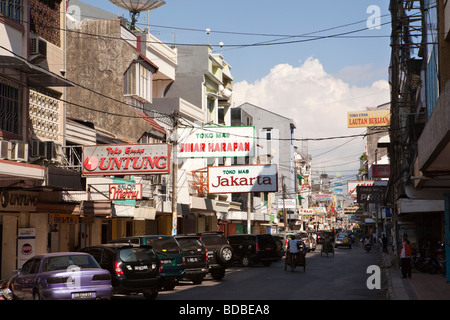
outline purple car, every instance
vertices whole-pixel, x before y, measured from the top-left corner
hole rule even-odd
[[[60,253],[54,253],[37,255],[25,262],[22,268],[10,281],[10,286],[14,299],[55,300],[76,300],[99,299],[110,299],[112,295],[113,289],[111,285],[111,277],[109,271],[102,269],[96,261],[90,254],[77,252],[62,252]]]

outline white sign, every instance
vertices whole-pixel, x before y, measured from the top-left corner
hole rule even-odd
[[[355,198],[357,194],[356,191],[357,186],[373,186],[374,182],[374,180],[353,180],[347,182],[347,194],[350,195],[355,196]]]
[[[18,233],[18,268],[21,269],[23,264],[29,259],[35,255],[35,244],[36,228],[19,228]]]
[[[277,165],[238,165],[236,166],[230,166],[208,167],[208,193],[227,193],[260,192],[274,192],[278,191]]]
[[[296,199],[284,199],[284,205],[283,203],[283,199],[278,199],[278,208],[281,209],[283,208],[288,209],[295,209],[297,204],[296,203]]]
[[[177,154],[177,158],[197,158],[220,157],[244,157],[248,156],[253,157],[255,154],[255,127],[180,127],[177,131],[178,135]]]
[[[310,209],[300,209],[299,212],[300,215],[314,215],[315,213],[314,209],[312,208],[308,208]]]

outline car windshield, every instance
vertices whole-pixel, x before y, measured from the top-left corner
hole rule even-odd
[[[178,244],[174,238],[170,237],[156,237],[154,238],[147,238],[147,240],[152,246],[155,251],[165,253],[179,253],[179,248]]]
[[[341,239],[345,238],[346,236],[347,238],[347,234],[341,233],[339,235],[338,233],[338,238]]]
[[[154,251],[148,248],[122,248],[119,252],[119,256],[122,261],[127,262],[132,262],[151,261],[155,260],[155,256]]]
[[[65,255],[63,256],[48,257],[44,259],[42,271],[44,272],[60,270],[67,270],[70,266],[74,266],[78,267],[82,269],[91,268],[101,268],[96,261],[92,256],[88,255]]]
[[[223,235],[219,234],[213,234],[211,235],[202,235],[201,240],[207,245],[219,245],[228,244],[226,239]]]
[[[198,239],[194,238],[179,238],[177,240],[183,250],[195,250],[202,247],[203,246],[202,242]]]

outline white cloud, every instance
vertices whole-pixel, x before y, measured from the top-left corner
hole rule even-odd
[[[275,65],[267,75],[253,83],[249,83],[245,81],[235,83],[233,93],[233,103],[236,107],[243,103],[247,102],[287,117],[293,119],[296,125],[296,138],[320,138],[352,135],[364,132],[365,128],[355,129],[347,129],[347,112],[352,111],[366,110],[367,107],[374,107],[389,102],[389,86],[386,80],[378,80],[367,86],[360,86],[352,85],[336,76],[328,74],[318,59],[310,57],[304,63],[297,67],[286,64]],[[321,163],[325,170],[335,170],[340,167],[327,167],[340,162],[330,158],[342,157],[341,163],[349,162],[353,160],[343,156],[364,151],[364,141],[360,137],[349,142],[350,139],[327,140],[318,142],[308,141],[309,153],[313,155],[313,163]],[[326,152],[348,141],[345,147],[341,147],[332,152]],[[348,68],[353,71],[364,72],[365,68]],[[314,159],[315,154],[320,154],[324,152],[328,153]],[[359,168],[359,164],[355,162],[353,167]],[[298,141],[297,146],[301,147],[302,143]],[[350,166],[346,166],[341,169],[345,170]],[[358,160],[359,155],[352,159]],[[366,69],[370,69],[369,65]],[[351,73],[347,72],[347,76]]]

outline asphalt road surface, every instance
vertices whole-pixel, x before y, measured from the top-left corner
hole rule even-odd
[[[203,300],[336,300],[386,300],[386,282],[383,272],[378,273],[369,268],[378,268],[380,255],[378,248],[368,253],[356,244],[351,249],[345,248],[337,248],[334,255],[321,256],[321,246],[318,244],[316,251],[308,253],[306,259],[306,268],[304,272],[302,267],[298,267],[293,272],[289,269],[285,272],[284,259],[267,267],[259,265],[246,268],[237,266],[228,269],[223,281],[217,281],[207,276],[201,285],[194,285],[188,281],[183,281],[172,291],[161,291],[156,300],[180,300],[184,301]],[[144,299],[142,295],[138,296],[116,296],[112,299]]]

